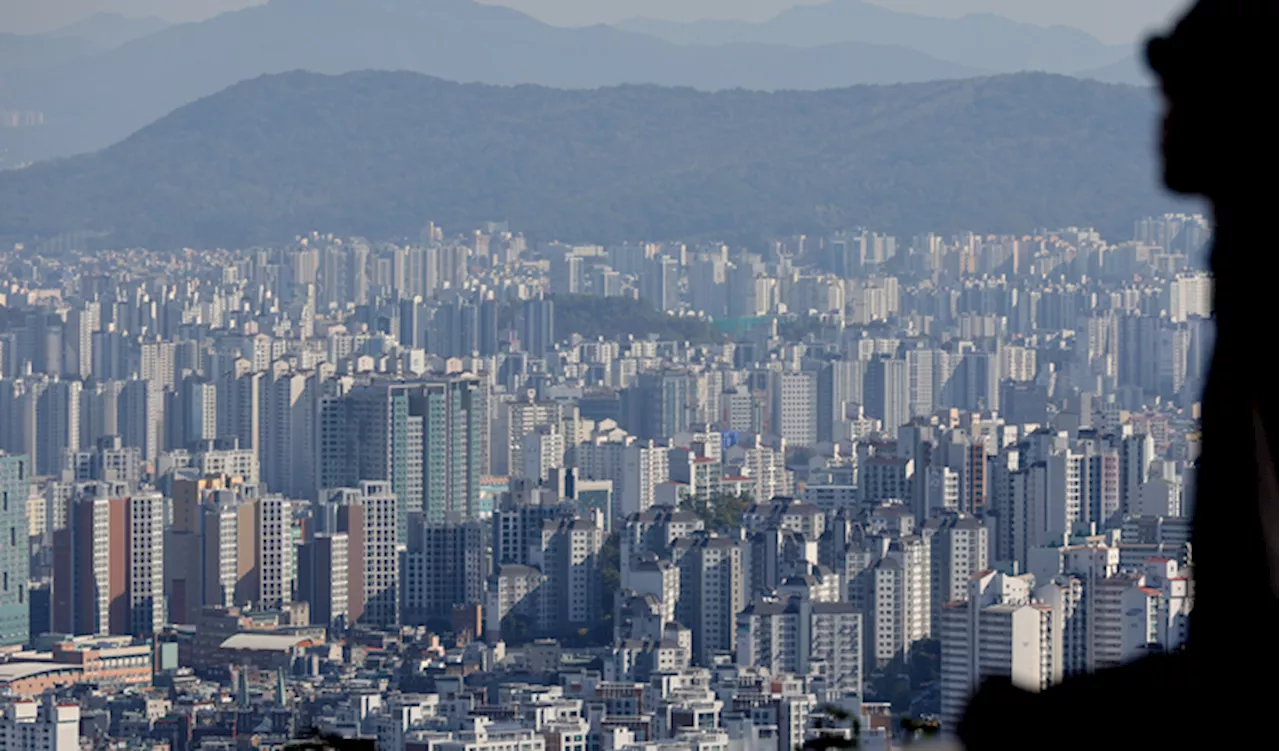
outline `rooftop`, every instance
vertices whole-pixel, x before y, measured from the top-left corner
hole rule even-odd
[[[284,651],[299,646],[309,646],[312,642],[311,638],[306,636],[283,634],[263,634],[246,632],[233,635],[221,643],[220,648],[238,650],[271,651]]]

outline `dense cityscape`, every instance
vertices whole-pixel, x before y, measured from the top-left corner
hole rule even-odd
[[[1001,675],[1030,690],[1183,644],[1192,603],[1190,533],[1200,400],[1212,339],[1209,275],[1199,267],[1210,229],[1202,216],[1136,217],[1131,238],[1105,238],[1089,228],[1042,229],[1028,235],[889,236],[870,229],[781,238],[751,251],[722,244],[640,243],[599,246],[527,241],[517,227],[423,228],[420,237],[385,242],[315,233],[280,246],[210,251],[84,250],[94,238],[72,235],[0,251],[0,572],[0,748],[273,749],[310,730],[409,751],[789,751],[830,736],[886,751],[921,737],[949,734],[980,680]]]

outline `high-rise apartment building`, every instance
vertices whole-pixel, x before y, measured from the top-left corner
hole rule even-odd
[[[293,601],[295,572],[296,568],[294,540],[292,534],[292,502],[279,495],[268,495],[254,500],[255,545],[257,555],[259,591],[255,605],[269,609],[278,609]]]
[[[644,443],[633,443],[622,449],[622,483],[616,495],[617,511],[615,517],[624,516],[644,511],[654,504],[656,486],[668,480],[670,475],[668,451],[665,447],[657,445],[652,441]]]
[[[868,584],[870,588],[868,607],[870,611],[866,648],[871,661],[879,668],[899,659],[907,658],[914,643],[930,637],[932,631],[931,600],[931,573],[929,544],[925,538],[915,535],[904,535],[890,542],[886,553],[872,568]]]
[[[601,598],[601,580],[602,562],[600,555],[604,542],[604,529],[590,520],[581,518],[545,520],[531,556],[531,564],[542,572],[544,581],[540,589],[541,609],[544,629],[549,632],[567,632],[595,626],[604,613]]]
[[[157,492],[140,492],[127,498],[128,525],[126,542],[128,567],[127,585],[130,621],[129,634],[148,635],[158,633],[167,621],[164,581],[166,507],[169,501]]]
[[[317,435],[324,437],[316,424],[318,408],[321,402],[323,373],[318,371],[306,372],[290,372],[279,373],[269,385],[264,433],[266,438],[257,452],[266,471],[262,479],[270,490],[294,499],[310,499],[315,497],[317,487],[330,487],[323,480],[324,465],[317,470]],[[317,473],[322,477],[317,486]]]
[[[0,450],[0,648],[24,645],[29,639],[29,613],[28,590],[30,582],[30,553],[28,545],[27,499],[30,492],[31,468],[25,455],[9,455]]]
[[[349,622],[349,535],[344,532],[318,532],[308,541],[299,547],[297,600],[309,603],[311,623],[340,629]]]
[[[520,339],[524,350],[534,356],[542,356],[555,345],[555,305],[554,300],[539,298],[523,302]]]
[[[489,574],[491,526],[480,520],[457,523],[424,523],[419,513],[410,516],[409,540],[404,566],[404,622],[410,624],[425,624],[440,627],[448,624],[452,606],[466,604],[481,604],[485,602],[484,586]]]
[[[540,426],[524,436],[522,440],[522,465],[518,476],[531,483],[541,483],[565,465],[566,443],[565,436],[555,426]]]
[[[218,396],[216,383],[201,379],[191,378],[185,382],[182,403],[184,414],[183,448],[190,448],[218,438]]]
[[[622,412],[620,422],[622,427],[642,440],[663,441],[690,428],[696,403],[697,384],[693,375],[685,370],[671,369],[640,374],[635,384],[622,393]]]
[[[969,697],[984,678],[1005,677],[1024,690],[1041,691],[1062,679],[1062,639],[1054,630],[1055,616],[1052,606],[1031,600],[1032,577],[1012,577],[987,570],[972,578],[966,600],[947,604],[940,620],[942,717],[944,731],[953,732]]]
[[[463,376],[425,381],[381,381],[356,387],[344,395],[326,399],[321,409],[319,487],[354,487],[365,481],[384,481],[398,500],[398,530],[407,535],[408,514],[421,511],[428,522],[437,523],[456,518],[468,518],[478,511],[479,481],[489,427],[487,401],[476,377]]]
[[[717,653],[734,653],[737,634],[736,617],[746,606],[747,576],[745,544],[726,537],[698,533],[676,540],[672,548],[673,560],[680,570],[680,598],[676,606],[677,620],[692,631],[694,657],[701,665],[710,665]]]
[[[764,667],[775,674],[786,673],[823,678],[834,690],[862,691],[862,617],[850,602],[815,602],[795,597],[780,600],[773,599],[754,602],[737,616],[736,660],[740,665]]]
[[[270,403],[270,380],[265,370],[256,370],[251,362],[243,357],[233,362],[232,370],[219,376],[217,382],[217,437],[234,436],[241,449],[251,451],[261,467],[266,459],[264,445],[267,439],[266,420]]]
[[[867,415],[881,420],[886,431],[892,432],[909,421],[911,414],[909,368],[906,360],[895,360],[883,356],[869,361],[864,384],[863,405]]]
[[[326,489],[316,507],[319,532],[342,533],[347,536],[347,624],[366,623],[382,626],[395,626],[401,622],[401,562],[405,549],[399,529],[400,503],[389,481],[363,481],[356,486]],[[307,589],[314,591],[315,585],[309,583]]]
[[[980,519],[967,514],[947,514],[926,521],[924,536],[928,538],[932,585],[931,617],[935,634],[939,632],[942,609],[946,604],[967,598],[969,582],[973,575],[988,569],[990,560],[989,531]]]
[[[145,492],[126,497],[107,497],[87,492],[73,501],[68,517],[68,526],[54,533],[53,625],[57,632],[76,634],[154,634],[167,620],[164,576],[166,499],[158,493]]]
[[[522,470],[524,440],[530,433],[543,426],[553,427],[566,436],[566,443],[571,444],[577,439],[572,434],[577,423],[576,409],[571,405],[556,401],[535,401],[529,393],[523,398],[501,402],[496,409],[497,418],[494,422],[491,446],[491,468],[493,473],[499,475],[517,474]]]
[[[809,371],[777,373],[772,396],[773,422],[773,431],[790,446],[812,446],[817,443],[818,405],[818,375]]]

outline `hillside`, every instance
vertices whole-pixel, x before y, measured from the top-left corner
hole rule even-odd
[[[510,85],[527,83],[570,88],[639,83],[690,86],[703,89],[817,89],[863,83],[892,83],[966,77],[984,71],[943,61],[915,50],[878,43],[847,43],[804,49],[756,44],[684,46],[610,27],[564,28],[550,26],[510,9],[462,0],[273,0],[268,3],[147,34],[111,50],[14,76],[0,88],[0,109],[43,111],[45,125],[20,132],[0,132],[0,150],[11,164],[96,150],[115,142],[178,107],[243,80],[296,70],[333,74],[365,70],[414,71],[456,81]]]
[[[294,73],[249,80],[179,110],[105,151],[0,174],[0,236],[17,238],[76,230],[111,230],[110,243],[226,245],[278,240],[315,229],[376,237],[415,236],[428,219],[454,230],[503,219],[537,239],[592,240],[716,237],[730,239],[828,230],[863,225],[904,234],[919,231],[1027,232],[1036,227],[1091,224],[1114,237],[1127,236],[1136,217],[1171,208],[1172,200],[1158,191],[1152,143],[1156,110],[1150,91],[1041,74],[813,92],[703,92],[647,86],[627,86],[588,91],[450,83],[416,74],[367,72],[336,76]]]
[[[791,6],[769,19],[756,23],[732,20],[703,20],[685,23],[638,18],[617,24],[619,28],[660,37],[681,44],[756,43],[806,47],[849,42],[869,42],[907,47],[950,62],[997,72],[1039,71],[1066,74],[1107,65],[1132,52],[1131,46],[1108,45],[1080,30],[1062,26],[1046,27],[1017,22],[990,13],[970,14],[955,18],[932,17],[897,11],[860,0],[829,0],[820,4]]]
[[[604,336],[612,338],[631,336],[642,339],[655,334],[662,340],[690,341],[696,343],[707,343],[722,340],[710,323],[702,319],[674,316],[655,309],[650,301],[621,297],[602,297],[590,295],[554,295],[555,308],[556,338],[562,341],[575,333],[590,341]]]

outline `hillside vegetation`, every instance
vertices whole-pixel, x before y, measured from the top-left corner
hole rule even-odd
[[[416,237],[427,220],[453,230],[502,219],[536,239],[603,242],[627,239],[754,238],[864,226],[905,235],[920,231],[1028,232],[1040,227],[1092,224],[1112,237],[1127,238],[1134,218],[1172,208],[1173,200],[1158,190],[1152,144],[1156,109],[1149,91],[1043,74],[803,92],[700,91],[644,85],[582,90],[459,84],[410,73],[365,72],[333,76],[293,73],[256,78],[179,109],[120,143],[96,153],[0,174],[0,237],[21,238],[81,230],[109,231],[107,245],[202,246],[276,242],[313,229],[381,238]]]

